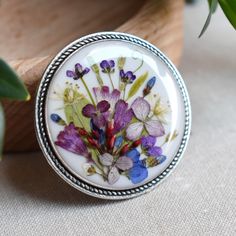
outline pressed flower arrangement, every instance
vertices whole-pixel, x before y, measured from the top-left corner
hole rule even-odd
[[[50,112],[50,119],[59,126],[63,126],[63,129],[59,131],[54,142],[56,146],[74,154],[83,159],[83,169],[87,176],[92,176],[97,175],[105,182],[111,185],[115,184],[120,178],[120,176],[124,176],[133,184],[137,184],[143,182],[148,176],[150,168],[160,165],[165,162],[167,158],[163,150],[164,145],[174,140],[178,135],[177,131],[171,133],[167,133],[165,127],[168,122],[165,117],[172,111],[167,103],[163,103],[160,95],[153,91],[153,88],[158,81],[158,77],[154,74],[150,75],[149,70],[138,76],[137,75],[138,71],[144,66],[142,58],[136,68],[130,68],[126,57],[120,57],[116,59],[109,59],[103,60],[89,67],[85,67],[79,62],[74,65],[74,68],[67,68],[65,75],[67,78],[65,86],[60,92],[54,90],[53,95],[53,99],[58,99],[63,101],[63,117],[55,112]],[[96,82],[99,86],[91,86],[87,84],[89,80],[88,76],[92,76],[96,78]],[[157,141],[162,137],[162,143]]]

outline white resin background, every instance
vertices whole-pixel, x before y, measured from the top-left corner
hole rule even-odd
[[[185,117],[184,106],[182,96],[177,83],[172,73],[165,63],[147,50],[130,43],[118,41],[105,41],[98,42],[85,46],[78,51],[72,54],[60,67],[55,74],[50,84],[47,97],[46,123],[48,128],[51,142],[60,159],[68,169],[80,178],[91,184],[109,189],[126,189],[138,186],[150,181],[164,171],[173,159],[179,148],[180,143],[183,136],[185,121]],[[140,70],[135,73],[137,77],[148,71],[148,78],[155,76],[157,79],[152,91],[160,95],[162,102],[170,106],[170,111],[167,117],[168,124],[164,126],[166,133],[173,133],[176,129],[178,133],[177,138],[171,142],[169,142],[163,146],[163,153],[167,158],[164,163],[148,169],[148,177],[142,182],[135,185],[125,176],[121,176],[115,184],[111,185],[104,181],[100,175],[87,176],[82,165],[87,162],[85,157],[79,156],[59,147],[54,144],[60,131],[64,128],[56,124],[49,118],[52,113],[56,113],[65,119],[63,107],[63,100],[55,99],[54,91],[58,92],[63,91],[66,82],[78,84],[81,93],[87,94],[80,80],[75,81],[65,75],[67,70],[73,70],[76,63],[80,63],[84,67],[89,67],[95,63],[99,65],[102,60],[114,60],[116,63],[118,58],[122,56],[127,58],[124,68],[125,71],[132,70],[138,67],[142,58],[144,63]],[[91,71],[83,77],[92,93],[92,87],[98,87],[98,83],[95,74]],[[116,70],[112,77],[113,82],[116,88],[118,88],[118,84],[119,72],[116,66]],[[101,73],[104,84],[112,88],[107,75]],[[142,95],[142,88],[139,92],[128,101],[130,105],[134,99]],[[163,143],[165,137],[157,138],[157,146]]]

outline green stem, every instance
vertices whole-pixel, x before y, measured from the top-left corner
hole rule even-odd
[[[82,76],[81,79],[81,80],[90,98],[90,99],[94,106],[96,106],[96,104],[92,96],[92,95],[89,90]]]
[[[166,145],[166,141],[165,141],[159,146],[162,147],[165,143]]]
[[[142,58],[140,65],[132,72],[134,73],[138,71],[143,65],[144,62]]]
[[[115,88],[111,77],[111,74],[109,72],[108,75],[112,86],[114,91]]]
[[[85,128],[85,127],[82,121],[79,116],[75,107],[75,104],[72,104],[72,107],[78,119],[78,120],[83,128]]]
[[[125,100],[126,89],[127,83],[125,83],[123,95],[123,100]]]

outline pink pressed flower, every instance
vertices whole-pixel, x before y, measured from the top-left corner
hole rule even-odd
[[[116,89],[114,89],[111,93],[108,86],[103,86],[102,88],[96,87],[93,88],[93,91],[98,102],[102,101],[103,100],[109,101],[111,109],[113,109],[117,101],[119,100],[120,96],[120,91]]]
[[[149,135],[156,137],[163,136],[165,132],[163,127],[159,120],[153,120],[148,118],[148,116],[150,112],[150,105],[144,98],[140,97],[139,97],[135,99],[136,100],[132,103],[131,107],[135,116],[139,121],[134,123],[130,125],[129,126],[126,131],[126,137],[130,140],[135,140],[140,137],[144,128],[145,128]]]

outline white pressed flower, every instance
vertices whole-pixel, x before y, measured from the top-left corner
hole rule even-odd
[[[171,112],[170,106],[169,105],[164,103],[161,101],[161,97],[158,95],[156,95],[155,100],[154,106],[153,109],[153,114],[158,118],[161,123],[166,124],[168,123],[168,120],[166,119],[167,115]]]

